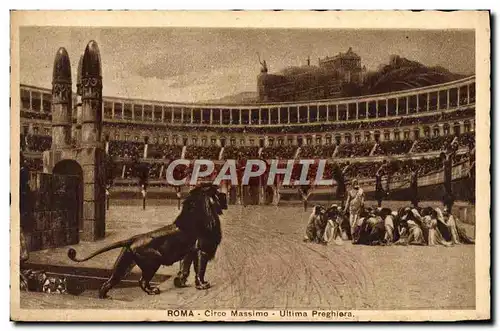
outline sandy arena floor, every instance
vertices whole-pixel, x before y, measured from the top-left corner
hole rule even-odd
[[[207,277],[214,287],[206,291],[198,291],[192,286],[182,289],[176,289],[170,279],[160,286],[162,293],[156,296],[148,296],[138,288],[118,288],[109,292],[113,299],[99,300],[95,291],[86,292],[80,296],[21,293],[21,304],[22,308],[125,308],[129,309],[198,308],[242,308],[255,309],[259,308],[292,309],[306,308],[341,309],[474,309],[475,300],[474,245],[464,245],[448,248],[440,246],[436,247],[397,246],[385,247],[353,246],[348,242],[338,245],[321,246],[302,242],[309,212],[304,212],[301,207],[250,206],[245,208],[237,206],[232,206],[223,217],[223,240],[215,260],[208,266]],[[144,212],[137,206],[112,206],[108,215],[108,236],[122,237],[125,229],[130,233],[140,233],[172,221],[177,212],[176,208],[168,206],[150,207]],[[112,266],[117,251],[105,254],[96,258]],[[175,275],[178,265],[162,267],[160,273]],[[473,228],[469,226],[468,231],[473,236]],[[190,284],[194,281],[191,275]]]

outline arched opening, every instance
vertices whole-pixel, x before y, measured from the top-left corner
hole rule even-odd
[[[61,175],[75,178],[75,180],[69,182],[74,186],[75,202],[74,206],[76,209],[74,211],[76,219],[76,223],[80,232],[83,230],[83,171],[80,165],[76,161],[72,160],[62,160],[55,165],[52,172],[55,175]]]

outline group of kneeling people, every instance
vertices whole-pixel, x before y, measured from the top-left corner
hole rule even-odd
[[[352,240],[352,244],[373,245],[438,245],[451,246],[455,244],[474,244],[474,240],[467,235],[465,230],[460,224],[459,220],[450,213],[445,206],[444,209],[428,207],[421,208],[411,207],[404,207],[394,211],[389,208],[362,208],[356,217],[349,217],[349,212],[337,205],[326,208],[320,205],[315,205],[309,218],[304,241],[322,244],[327,244],[331,241],[344,240]]]

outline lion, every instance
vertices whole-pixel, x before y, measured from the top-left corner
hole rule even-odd
[[[106,298],[108,291],[119,283],[123,278],[127,276],[136,264],[142,271],[142,276],[139,282],[141,289],[149,295],[155,295],[160,293],[159,288],[150,285],[150,281],[161,265],[171,265],[186,258],[181,264],[182,269],[188,262],[193,260],[196,274],[195,281],[197,289],[206,289],[211,286],[204,278],[208,261],[215,256],[215,252],[222,239],[221,226],[219,217],[227,207],[226,195],[218,191],[218,186],[210,184],[205,184],[190,191],[183,203],[183,208],[173,223],[150,232],[134,236],[107,246],[81,259],[76,258],[76,252],[72,247],[68,251],[68,257],[75,262],[81,262],[86,261],[98,255],[117,248],[122,248],[113,268],[111,276],[101,287],[99,291],[99,298]],[[177,277],[173,284],[179,287],[185,285],[185,279]],[[190,262],[186,278],[189,273]]]

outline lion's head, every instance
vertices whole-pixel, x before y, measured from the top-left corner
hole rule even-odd
[[[218,191],[218,186],[210,184],[205,184],[192,189],[183,202],[182,210],[175,223],[181,230],[188,231],[196,231],[197,235],[207,235],[217,237],[221,236],[220,220],[219,216],[223,214],[223,210],[228,209],[226,194]]]

